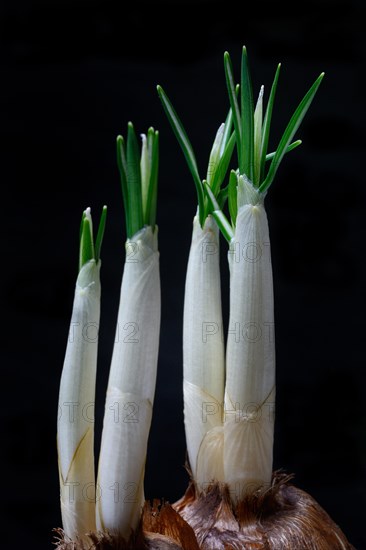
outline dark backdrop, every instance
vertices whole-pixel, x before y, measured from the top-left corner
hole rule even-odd
[[[230,51],[238,75],[242,44],[247,45],[255,91],[263,82],[268,92],[277,62],[283,62],[270,142],[273,149],[297,103],[321,70],[327,74],[298,135],[304,144],[284,160],[267,200],[272,246],[276,308],[276,334],[278,374],[275,467],[295,473],[295,483],[313,495],[335,519],[358,549],[365,549],[366,379],[364,344],[365,273],[364,88],[365,43],[362,34],[365,22],[361,1],[319,0],[285,8],[268,1],[238,4],[203,1],[133,3],[56,0],[2,2],[0,9],[0,99],[2,248],[1,265],[2,361],[1,426],[2,430],[1,541],[4,548],[51,548],[52,528],[60,525],[57,464],[55,443],[58,388],[67,336],[77,269],[79,219],[87,205],[98,218],[103,203],[110,206],[103,249],[102,298],[96,428],[98,449],[104,396],[113,341],[123,263],[124,217],[115,159],[115,138],[132,119],[139,134],[152,125],[161,131],[161,156],[158,211],[162,291],[162,322],[156,398],[146,470],[146,497],[165,497],[172,502],[182,495],[187,483],[182,407],[182,314],[185,273],[196,201],[193,182],[157,97],[155,84],[164,85],[186,126],[203,176],[213,136],[228,109],[222,59],[224,50]],[[226,262],[223,256],[223,305],[227,316],[228,280]]]

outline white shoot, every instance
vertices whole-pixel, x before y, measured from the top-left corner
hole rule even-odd
[[[153,233],[151,226],[146,226],[126,242],[126,258],[122,282],[117,328],[107,391],[98,475],[97,529],[121,534],[127,540],[138,524],[144,500],[143,481],[148,438],[151,421],[155,388],[160,326],[160,297],[159,254],[157,248],[157,227]]]
[[[95,386],[100,308],[100,263],[92,259],[82,267],[77,278],[73,308],[68,341],[61,379],[59,397],[59,412],[57,434],[61,496],[61,510],[63,527],[66,535],[72,539],[78,536],[82,538],[86,533],[95,529],[95,483],[94,460],[94,416]]]
[[[243,175],[238,178],[238,211],[234,239],[229,250],[230,278],[230,315],[227,345],[224,436],[224,463],[225,481],[229,484],[234,500],[239,499],[246,493],[269,484],[271,480],[274,426],[275,376],[274,315],[272,275],[269,234],[266,214],[263,203],[263,197]]]
[[[218,451],[213,453],[205,447],[217,446],[216,436],[212,438],[222,424],[222,407],[224,392],[225,361],[223,339],[219,259],[219,233],[216,223],[209,215],[202,230],[197,215],[193,222],[193,232],[186,277],[183,332],[184,402],[185,427],[189,461],[193,476],[199,485],[213,480],[222,479],[222,457]]]

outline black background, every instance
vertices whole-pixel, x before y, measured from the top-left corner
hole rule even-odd
[[[276,102],[270,148],[274,148],[295,106],[321,71],[327,74],[298,134],[304,144],[284,160],[266,201],[271,233],[276,309],[277,397],[275,467],[295,474],[295,484],[311,493],[342,528],[356,548],[365,550],[366,484],[366,379],[364,333],[365,280],[364,86],[365,43],[362,35],[365,22],[361,1],[325,0],[282,8],[275,2],[239,3],[203,1],[134,3],[54,0],[2,2],[0,9],[0,46],[1,86],[0,99],[2,248],[1,265],[2,361],[2,409],[1,544],[3,548],[52,548],[52,527],[60,526],[57,463],[55,444],[58,388],[67,337],[77,268],[79,223],[82,210],[90,205],[97,220],[103,203],[110,207],[102,256],[102,308],[97,399],[96,444],[98,449],[105,390],[113,341],[124,255],[124,217],[115,159],[115,136],[126,133],[127,121],[132,120],[139,134],[152,125],[160,131],[161,145],[158,214],[162,293],[162,325],[156,397],[146,470],[146,496],[175,500],[183,494],[187,483],[182,405],[182,314],[185,273],[196,201],[194,186],[180,150],[163,113],[155,88],[157,83],[164,85],[187,128],[203,178],[213,137],[228,108],[222,60],[224,50],[230,51],[238,75],[242,44],[247,45],[255,92],[263,82],[268,92],[277,62],[283,62]],[[223,306],[227,317],[228,282],[226,260],[223,253]]]

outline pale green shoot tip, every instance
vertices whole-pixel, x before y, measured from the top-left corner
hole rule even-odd
[[[83,212],[82,217],[80,232],[79,263],[79,272],[86,263],[94,259],[98,263],[100,259],[100,254],[105,228],[107,212],[107,206],[103,206],[102,212],[99,224],[96,241],[94,245],[93,225],[90,206]]]
[[[201,180],[199,173],[195,156],[193,149],[185,129],[172,104],[168,97],[160,85],[157,85],[157,91],[165,112],[175,135],[185,157],[189,169],[196,187],[198,206],[198,213],[200,225],[203,228],[209,209],[206,196],[204,192],[204,181],[207,181],[213,193],[216,198],[223,196],[221,187],[230,163],[236,140],[235,134],[232,130],[233,117],[231,108],[228,114],[225,123],[221,124],[216,134],[209,158],[206,180]],[[234,94],[236,97],[235,87],[234,85]]]

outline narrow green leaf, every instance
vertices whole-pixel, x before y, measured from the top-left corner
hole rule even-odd
[[[313,84],[300,103],[295,111],[288,124],[281,139],[271,164],[266,178],[259,188],[261,192],[266,191],[273,181],[274,178],[280,163],[294,135],[301,123],[319,87],[325,73],[322,73]]]
[[[242,143],[241,143],[243,159],[243,170],[239,172],[246,174],[249,179],[253,181],[254,149],[254,113],[252,89],[250,74],[249,70],[247,54],[245,46],[244,45],[242,52],[241,79],[241,84],[240,88],[241,96],[241,137]]]
[[[158,132],[155,132],[154,127],[149,127],[147,135],[147,147],[149,163],[149,168],[150,172],[147,185],[148,190],[145,202],[143,206],[144,210],[144,224],[154,226],[155,224],[157,191],[158,177],[158,157],[159,153],[158,146]],[[153,161],[157,165],[153,168]],[[155,211],[154,208],[154,195],[155,197]],[[155,213],[151,212],[152,207]],[[154,170],[154,175],[152,174],[152,170]],[[154,185],[156,186],[155,191],[154,190]],[[151,218],[154,221],[151,223]],[[155,139],[157,143],[155,146]],[[153,158],[157,155],[157,158]]]
[[[182,123],[172,105],[168,97],[161,86],[157,86],[158,94],[168,119],[179,143],[185,157],[196,187],[199,210],[200,225],[203,227],[204,222],[204,195],[195,157],[192,147]]]
[[[238,176],[235,170],[231,170],[229,181],[228,190],[228,203],[231,222],[232,227],[235,227],[236,223],[237,211],[237,180]]]
[[[221,189],[216,197],[217,202],[221,210],[223,210],[226,202],[228,198],[228,184],[227,186]]]
[[[158,175],[159,155],[159,135],[158,131],[155,131],[153,139],[151,149],[152,154],[150,180],[148,190],[147,202],[146,207],[146,217],[144,221],[145,225],[149,225],[154,229],[156,220],[157,198]]]
[[[293,150],[302,144],[302,141],[300,140],[296,140],[288,146],[285,152],[286,154]],[[272,159],[275,155],[276,152],[272,152],[266,155],[266,161],[268,161]]]
[[[261,154],[260,181],[264,178],[264,172],[265,168],[266,156],[268,147],[270,128],[271,122],[274,103],[279,76],[281,65],[282,64],[278,64],[272,85],[266,111],[262,128],[262,137]]]
[[[142,201],[141,188],[140,155],[137,139],[132,123],[128,122],[127,150],[127,180],[129,205],[130,227],[131,234],[127,236],[131,237],[143,227]]]
[[[209,186],[206,181],[203,181],[204,190],[208,201],[209,207],[209,212],[214,218],[221,232],[227,241],[230,243],[234,235],[231,225],[222,211]]]
[[[234,131],[229,140],[222,156],[219,162],[211,182],[211,187],[212,191],[215,196],[218,194],[223,181],[224,181],[233,153],[236,140],[236,135]]]
[[[236,88],[234,80],[231,59],[229,53],[225,51],[224,58],[224,65],[227,87],[232,113],[234,127],[236,134],[236,138],[238,155],[239,167],[240,171],[242,171],[244,166],[243,163],[242,131],[241,118],[236,92]]]
[[[216,210],[212,212],[212,215],[216,222],[222,234],[228,243],[230,244],[230,243],[234,236],[234,234],[230,225],[230,224],[225,216],[221,210]]]
[[[141,158],[140,162],[141,178],[141,191],[142,209],[144,224],[146,219],[146,212],[147,198],[150,180],[151,164],[148,148],[147,136],[144,134],[141,135],[142,141]]]
[[[102,245],[105,229],[107,213],[107,206],[103,206],[102,212],[99,224],[96,241],[95,246],[95,256],[96,262],[98,262],[100,258],[101,247]]]
[[[122,195],[124,207],[126,223],[126,228],[127,234],[129,237],[131,233],[130,229],[129,210],[128,192],[127,179],[127,164],[125,152],[125,143],[123,138],[120,134],[116,139],[117,155],[117,164],[120,176]]]
[[[232,109],[230,108],[227,115],[225,122],[223,138],[222,140],[220,152],[220,157],[222,156],[230,138],[232,133],[233,117],[232,113]]]
[[[203,187],[206,199],[207,199],[208,203],[208,213],[213,213],[211,212],[217,209],[218,210],[219,209],[219,205],[216,198],[206,180],[203,180]]]
[[[81,239],[80,243],[79,264],[79,270],[89,261],[95,258],[94,251],[93,239],[92,230],[92,224],[90,214],[90,208],[85,211],[86,214],[83,220],[83,226]]]

